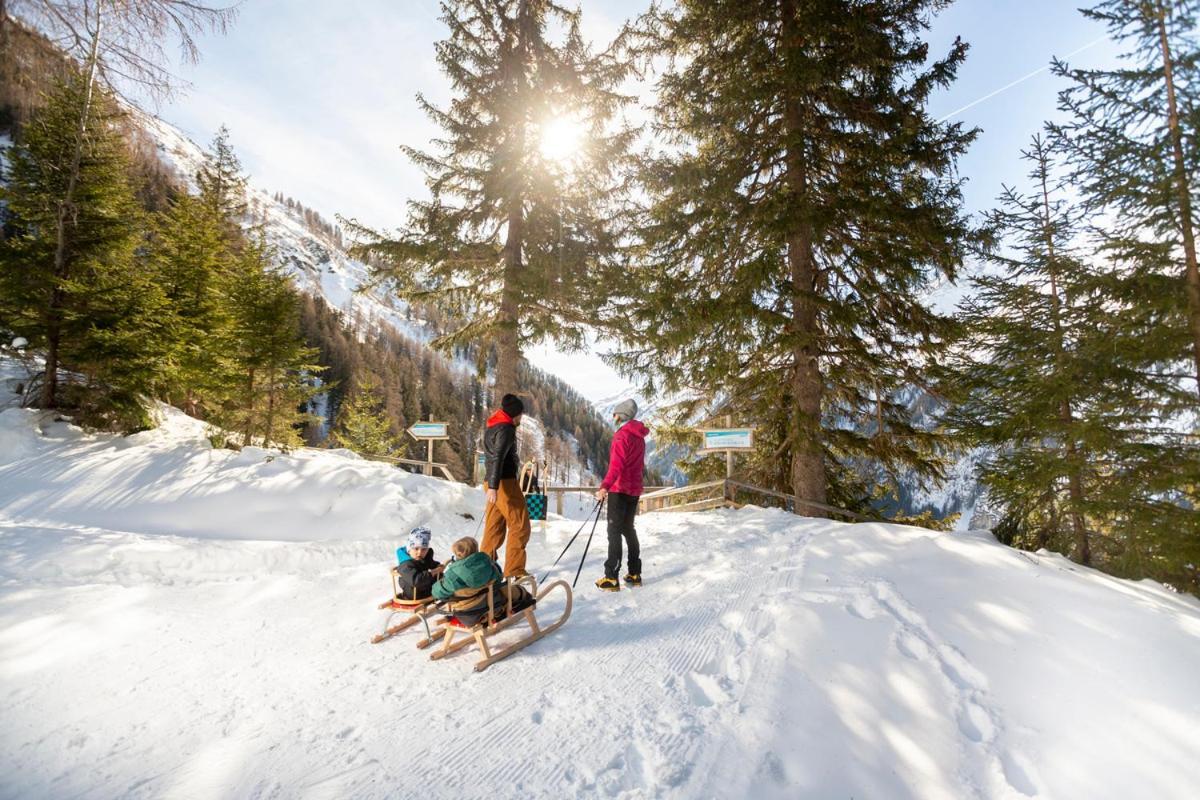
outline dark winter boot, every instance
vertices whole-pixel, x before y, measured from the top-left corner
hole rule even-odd
[[[607,591],[620,591],[620,583],[614,578],[604,577],[598,580],[597,580],[595,585],[602,590]]]
[[[642,580],[640,574],[626,574],[623,579],[626,585],[631,586],[642,586]]]

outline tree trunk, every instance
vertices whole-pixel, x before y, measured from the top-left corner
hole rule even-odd
[[[803,500],[827,503],[827,488],[821,430],[823,383],[817,359],[818,320],[815,298],[817,273],[813,250],[813,234],[810,223],[803,220],[797,222],[787,236],[787,257],[792,283],[792,431],[793,450],[791,472],[792,490],[797,499],[795,513],[807,516],[825,517],[828,513],[819,507],[804,505]],[[785,126],[789,141],[785,163],[787,182],[794,206],[803,205],[807,194],[807,166],[804,152],[798,145],[803,125],[800,103],[795,97],[785,99]],[[781,46],[785,53],[801,45],[795,0],[784,0],[781,4]]]
[[[504,271],[499,317],[500,326],[496,336],[497,350],[497,362],[495,386],[496,399],[508,393],[515,393],[518,388],[518,365],[521,357],[519,341],[520,312],[519,305],[519,284],[522,265],[522,242],[524,223],[522,204],[518,198],[510,202],[506,243],[503,251]]]
[[[1200,268],[1198,264],[1190,195],[1176,100],[1172,59],[1165,23],[1166,7],[1159,2],[1156,7],[1159,37],[1163,60],[1168,108],[1168,129],[1172,147],[1173,169],[1177,189],[1185,259],[1185,281],[1197,384],[1197,392],[1200,396]]]
[[[527,94],[525,75],[529,40],[537,33],[532,28],[537,20],[527,1],[523,0],[518,5],[513,45],[504,55],[505,67],[509,74],[514,101],[509,110],[513,116],[508,122],[513,141],[506,155],[512,161],[507,209],[507,233],[502,255],[504,266],[499,313],[499,329],[495,337],[497,356],[495,387],[496,403],[505,394],[518,392],[518,366],[521,358],[520,345],[520,284],[523,267],[524,225],[523,189],[520,172],[520,164],[526,144],[524,99]]]
[[[66,242],[68,221],[74,212],[74,198],[80,176],[84,143],[90,111],[97,64],[101,26],[102,0],[96,6],[96,27],[92,37],[91,48],[85,69],[86,81],[84,100],[75,134],[74,148],[64,195],[58,204],[55,229],[55,249],[53,269],[54,281],[47,317],[48,327],[47,335],[51,343],[47,351],[41,402],[41,408],[52,408],[56,404],[62,319],[66,298],[62,285],[69,277]]]
[[[1075,560],[1084,565],[1090,565],[1090,549],[1086,522],[1082,513],[1084,494],[1082,486],[1082,464],[1072,430],[1073,424],[1072,396],[1067,390],[1059,400],[1059,416],[1063,429],[1063,440],[1065,445],[1069,500],[1069,515],[1076,545]],[[1055,368],[1061,378],[1064,367],[1065,343],[1062,328],[1062,305],[1059,294],[1056,264],[1056,250],[1051,223],[1047,181],[1047,165],[1041,153],[1039,140],[1039,171],[1043,201],[1043,234],[1047,250],[1047,268],[1050,279],[1051,316],[1054,334]]]
[[[272,441],[275,410],[276,389],[277,383],[275,377],[275,370],[271,368],[268,372],[268,404],[265,425],[264,441],[263,446],[269,449]]]
[[[250,368],[247,373],[246,393],[245,402],[245,418],[243,426],[243,447],[251,446],[252,440],[255,402],[254,401],[255,369]]]
[[[42,409],[54,407],[57,397],[57,377],[61,336],[61,299],[62,291],[57,286],[52,293],[49,312],[47,316],[47,348],[41,395],[39,404]]]

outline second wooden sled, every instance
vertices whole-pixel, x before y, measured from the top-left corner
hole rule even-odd
[[[475,644],[483,657],[474,665],[474,671],[478,672],[526,647],[558,629],[567,621],[572,610],[573,596],[569,584],[560,579],[545,586],[535,594],[534,603],[512,612],[497,620],[489,591],[488,612],[482,621],[469,628],[449,622],[445,623],[429,637],[418,642],[418,647],[424,649],[440,641],[440,646],[429,656],[433,660],[438,660]],[[556,589],[561,589],[566,599],[564,610],[559,618],[549,625],[540,625],[534,612],[538,604]],[[526,622],[531,632],[523,638],[494,651],[488,644],[489,638],[521,621]]]
[[[378,605],[381,610],[387,609],[393,612],[386,620],[384,630],[371,639],[372,644],[380,643],[417,624],[422,618],[420,612],[432,602],[432,598],[424,598],[416,600],[411,600],[400,597],[398,578],[398,567],[392,567],[391,572],[393,587],[393,598]],[[397,614],[407,613],[409,617],[394,625],[390,624]]]

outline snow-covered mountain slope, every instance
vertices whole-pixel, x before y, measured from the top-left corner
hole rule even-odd
[[[428,344],[437,335],[432,325],[422,318],[421,311],[383,290],[364,289],[369,283],[369,269],[366,264],[352,257],[331,237],[306,225],[300,212],[277,199],[275,195],[251,180],[248,185],[248,226],[263,231],[281,263],[293,277],[299,289],[322,298],[332,307],[340,311],[363,338],[379,327],[389,328],[418,343]],[[204,150],[171,124],[130,106],[129,114],[156,144],[160,159],[172,169],[182,184],[194,187],[194,179],[204,160]],[[530,428],[537,427],[536,447],[525,447],[521,452],[527,457],[545,453],[545,432],[531,414],[527,419]],[[431,357],[463,372],[475,372],[476,366],[473,361],[448,359],[443,353],[429,349]],[[573,458],[568,471],[586,481],[591,475],[577,445],[572,447]],[[570,431],[554,431],[558,438],[573,442]]]
[[[387,325],[417,341],[428,342],[435,334],[421,319],[413,319],[413,310],[406,304],[380,291],[359,292],[358,288],[368,284],[369,270],[364,263],[351,257],[327,236],[310,230],[298,214],[267,191],[251,182],[248,186],[249,225],[260,224],[281,263],[287,268],[301,289],[321,297],[360,326],[365,334],[372,326]],[[173,126],[154,116],[130,107],[129,112],[140,127],[157,143],[160,159],[174,170],[179,180],[194,188],[194,178],[204,161],[204,150]]]
[[[640,517],[646,586],[609,595],[591,588],[602,558],[594,542],[570,619],[560,631],[478,675],[466,653],[432,663],[407,633],[378,646],[366,643],[387,619],[375,606],[390,591],[387,571],[402,533],[418,521],[432,526],[436,550],[471,532],[483,501],[477,490],[399,472],[337,451],[212,451],[197,424],[172,411],[158,430],[123,438],[88,434],[32,410],[9,409],[0,420],[0,797],[466,797],[1045,798],[1193,798],[1200,772],[1200,603],[1151,583],[1116,580],[1048,554],[1017,553],[981,533],[945,534],[894,525],[847,525],[757,509]],[[530,545],[530,567],[542,573],[579,524],[554,520]],[[556,573],[570,578],[582,552],[582,538]]]

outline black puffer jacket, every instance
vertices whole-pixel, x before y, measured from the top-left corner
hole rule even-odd
[[[520,466],[516,442],[516,428],[511,417],[502,411],[497,411],[488,421],[484,439],[484,445],[486,460],[486,478],[487,486],[494,489],[498,488],[500,480],[518,477]]]
[[[422,599],[431,596],[432,588],[437,579],[430,571],[441,565],[433,558],[433,550],[429,549],[421,560],[410,558],[398,564],[397,571],[398,577],[397,581],[400,591],[400,598],[408,600]]]

